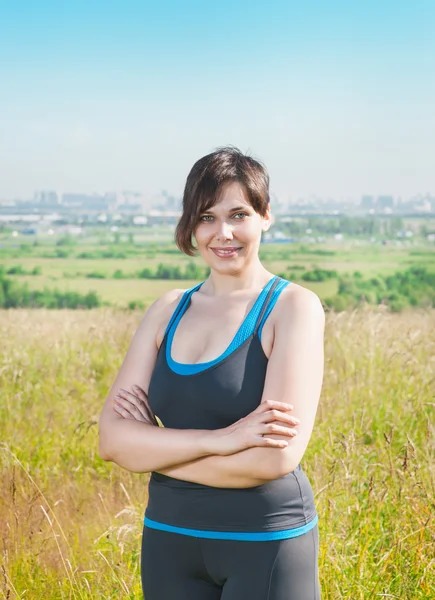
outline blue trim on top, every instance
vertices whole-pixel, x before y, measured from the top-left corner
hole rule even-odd
[[[202,286],[204,282],[202,282],[196,286],[192,288],[187,289],[184,293],[181,299],[173,313],[167,325],[164,335],[166,335],[172,326],[175,319],[175,315],[176,315],[179,308],[184,313],[184,307],[188,300],[191,294]]]
[[[264,314],[257,333],[259,339],[261,340],[261,335],[264,324],[270,314],[276,303],[282,290],[290,284],[291,282],[287,280],[282,279],[277,285],[272,294],[271,298]]]
[[[246,341],[253,332],[259,315],[260,315],[264,301],[271,287],[278,276],[274,276],[268,282],[259,295],[256,301],[236,333],[232,341],[226,350],[217,358],[211,361],[203,362],[194,364],[184,363],[180,363],[172,359],[171,354],[172,341],[178,324],[186,310],[186,305],[188,305],[188,301],[185,302],[177,317],[174,321],[168,333],[166,348],[166,358],[169,368],[176,373],[180,375],[192,375],[203,371],[215,365],[220,362]],[[190,297],[194,291],[201,287],[202,283],[188,291]]]
[[[173,533],[181,534],[193,537],[212,539],[219,539],[245,541],[265,541],[286,539],[300,536],[314,528],[318,521],[318,515],[316,515],[313,520],[303,526],[295,528],[278,531],[264,532],[244,532],[222,531],[215,531],[191,529],[173,526],[154,521],[145,516],[144,521],[144,525],[150,528]]]

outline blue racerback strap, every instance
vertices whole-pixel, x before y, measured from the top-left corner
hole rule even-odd
[[[273,280],[273,282],[269,289],[265,299],[264,300],[261,305],[261,309],[258,315],[254,325],[252,333],[257,336],[259,328],[268,306],[276,288],[279,283],[279,278],[277,275]]]
[[[258,321],[258,325],[256,329],[256,334],[261,341],[261,335],[263,327],[266,321],[274,307],[283,289],[288,286],[292,282],[279,277],[277,281],[277,284],[271,292],[270,296],[264,304],[264,309],[261,316]]]

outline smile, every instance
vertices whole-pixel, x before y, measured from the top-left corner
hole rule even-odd
[[[238,248],[234,247],[235,248],[227,248],[223,249],[211,248],[211,249],[214,253],[214,254],[220,258],[231,258],[237,255],[238,251],[242,248]]]

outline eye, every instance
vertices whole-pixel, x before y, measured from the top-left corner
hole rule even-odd
[[[243,215],[241,216],[244,217],[248,216],[248,214],[244,212],[238,212],[240,213],[235,213],[234,217],[235,215],[235,217],[239,215]]]
[[[205,221],[209,218],[213,218],[213,216],[211,215],[205,215],[201,216],[199,220],[202,221],[207,222]]]

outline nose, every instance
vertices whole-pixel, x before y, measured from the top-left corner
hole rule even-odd
[[[224,220],[217,225],[216,238],[218,240],[228,240],[233,238],[232,230],[232,226]]]

